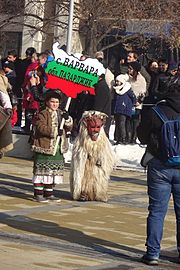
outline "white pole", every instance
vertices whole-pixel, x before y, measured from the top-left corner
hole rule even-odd
[[[71,54],[71,49],[72,39],[72,35],[73,29],[72,31],[73,26],[73,22],[74,6],[74,0],[70,0],[69,14],[68,23],[67,39],[67,53],[70,54]]]
[[[67,47],[66,51],[69,55],[71,54],[72,40],[73,26],[73,22],[74,6],[74,0],[70,0],[69,13],[68,23],[67,38]],[[71,97],[69,97],[67,101],[66,108],[64,108],[68,111],[71,100]]]
[[[69,15],[68,23],[67,38],[67,47],[66,51],[70,56],[71,52],[72,36],[73,21],[74,5],[74,0],[70,0]],[[54,155],[56,154],[57,148],[59,144],[60,138],[60,136],[58,136],[56,142],[56,143],[53,154]],[[71,97],[68,97],[67,104],[66,102],[65,110],[68,111],[70,105],[71,99]],[[63,129],[64,123],[65,122],[64,118],[63,118],[60,125],[60,129]]]

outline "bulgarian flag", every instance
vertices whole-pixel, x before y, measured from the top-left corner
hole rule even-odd
[[[48,79],[46,86],[46,88],[56,89],[60,89],[63,93],[72,98],[76,98],[78,93],[85,91],[89,91],[89,93],[93,95],[95,94],[94,90],[95,84],[99,81],[99,76],[105,73],[105,70],[102,64],[96,59],[88,58],[85,60],[81,61],[73,55],[69,55],[61,49],[58,49],[59,43],[55,43],[53,46],[53,53],[55,57],[54,61],[49,62],[45,71],[47,75]]]

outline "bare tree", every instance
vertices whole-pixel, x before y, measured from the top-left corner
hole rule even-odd
[[[179,23],[179,0],[143,0],[129,0],[125,1],[113,0],[76,0],[74,15],[74,31],[78,32],[83,43],[84,49],[92,56],[96,50],[101,48],[103,50],[121,43],[127,44],[133,40],[143,40],[146,30],[151,32],[158,36],[161,36],[167,40],[172,48],[179,47],[179,42],[176,42],[180,32]],[[52,42],[54,31],[53,32],[54,27],[61,29],[67,29],[68,10],[70,0],[31,0],[27,1],[17,0],[0,0],[0,9],[4,14],[0,20],[0,31],[4,29],[10,24],[20,24],[29,28],[33,37],[39,30],[44,35],[47,44]],[[114,41],[110,44],[103,46],[102,40],[103,41],[107,35],[114,35]],[[126,33],[128,30],[129,34]]]
[[[115,38],[113,43],[105,47],[100,48],[103,50],[122,42],[126,43],[144,35],[147,27],[150,32],[154,27],[157,35],[162,36],[170,41],[173,37],[173,33],[169,30],[168,36],[165,35],[168,34],[164,31],[165,25],[169,25],[170,28],[173,24],[176,28],[176,35],[179,34],[179,1],[145,0],[144,1],[138,0],[120,1],[116,0],[112,1],[94,0],[87,0],[89,1],[80,0],[79,4],[76,5],[79,6],[80,32],[84,37],[85,41],[85,48],[91,55],[99,46],[101,47],[102,40],[109,34],[114,33]],[[127,29],[127,21],[131,24],[132,31],[129,35],[124,33]]]

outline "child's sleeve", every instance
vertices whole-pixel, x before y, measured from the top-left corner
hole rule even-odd
[[[36,122],[36,129],[37,135],[41,136],[50,137],[48,138],[52,138],[55,136],[52,133],[52,128],[48,123],[47,115],[43,114],[44,113],[39,113],[38,118]]]

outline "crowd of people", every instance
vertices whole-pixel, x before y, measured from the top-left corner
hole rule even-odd
[[[105,128],[107,136],[109,135],[109,129],[113,119],[115,126],[114,138],[115,144],[135,144],[137,139],[137,127],[140,121],[142,106],[156,103],[162,99],[167,90],[168,85],[172,83],[180,83],[180,64],[168,65],[166,59],[150,60],[147,67],[143,67],[138,61],[138,57],[137,53],[133,51],[128,53],[126,59],[121,59],[112,72],[108,67],[104,59],[104,52],[98,51],[94,56],[104,65],[106,72],[100,76],[100,80],[95,87],[95,96],[90,95],[86,89],[81,93],[71,103],[69,113],[73,118],[74,124],[72,132],[72,140],[78,135],[79,121],[84,111],[93,109],[108,114],[108,119]],[[24,112],[25,118],[25,124],[22,129],[26,132],[30,132],[32,128],[32,122],[35,115],[39,111],[43,101],[43,95],[46,90],[47,77],[45,71],[48,62],[53,60],[53,54],[48,50],[39,54],[37,53],[35,48],[31,47],[26,50],[26,58],[23,60],[19,58],[14,50],[8,51],[7,57],[1,61],[1,76],[7,77],[10,88],[6,88],[11,100],[12,108],[12,116],[11,120],[12,126],[22,127],[22,112]],[[83,61],[89,56],[83,52],[79,59]],[[65,95],[62,102],[62,108],[66,101]]]
[[[34,152],[33,180],[34,190],[34,199],[38,202],[61,201],[53,195],[54,184],[63,182],[63,170],[64,164],[63,155],[68,149],[68,135],[71,130],[71,140],[74,144],[72,159],[71,184],[72,199],[81,200],[97,200],[107,202],[107,189],[110,173],[113,166],[113,156],[110,143],[108,139],[110,126],[113,120],[115,124],[114,144],[137,144],[137,137],[142,144],[147,145],[146,156],[142,162],[148,169],[147,175],[149,202],[149,213],[147,221],[147,250],[141,261],[150,265],[158,265],[164,220],[168,206],[171,192],[173,195],[177,226],[177,249],[180,257],[180,140],[180,122],[179,117],[180,109],[180,63],[168,64],[166,59],[150,60],[146,68],[139,63],[137,53],[133,51],[129,52],[126,59],[121,59],[113,72],[104,61],[104,52],[98,51],[94,56],[104,67],[105,73],[100,75],[97,83],[94,87],[95,95],[90,95],[86,88],[72,100],[68,113],[65,109],[67,97],[58,89],[46,89],[47,77],[45,70],[49,61],[54,59],[50,50],[38,54],[35,48],[31,47],[26,50],[26,58],[22,60],[18,58],[14,50],[9,51],[7,57],[1,62],[0,77],[0,111],[1,115],[0,122],[0,158],[6,152],[12,149],[12,139],[11,128],[15,126],[22,126],[22,114],[24,110],[25,120],[24,131],[29,132],[31,148]],[[167,163],[169,156],[165,155],[161,131],[164,121],[162,116],[164,113],[171,128],[169,134],[173,135],[170,142],[174,145],[175,156],[172,156],[171,163]],[[79,58],[82,62],[90,56],[84,53]],[[152,107],[158,109],[153,111]]]
[[[105,127],[107,137],[109,134],[109,128],[113,120],[115,124],[114,141],[115,145],[122,144],[137,144],[137,130],[141,117],[142,108],[145,107],[151,106],[161,100],[166,95],[169,85],[175,83],[180,84],[180,64],[168,64],[167,60],[162,58],[157,60],[153,59],[149,61],[148,65],[145,67],[140,64],[138,60],[138,56],[136,52],[129,52],[126,59],[121,59],[115,69],[111,71],[105,61],[103,51],[98,51],[95,56],[104,66],[106,70],[105,75],[101,77],[101,79],[95,87],[96,96],[94,97],[90,96],[88,92],[84,91],[78,95],[78,97],[72,102],[70,110],[74,121],[74,127],[72,133],[72,137],[77,135],[78,129],[78,123],[82,115],[83,111],[88,110],[92,108],[92,101],[95,106],[94,108],[108,115],[108,120]],[[83,55],[83,59],[86,59],[87,55]]]

